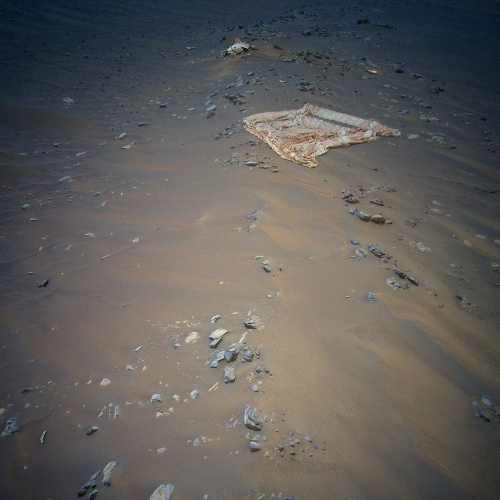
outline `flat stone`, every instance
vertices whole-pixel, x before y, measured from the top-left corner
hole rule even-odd
[[[100,384],[102,386],[106,386],[110,384],[112,382],[109,379],[105,378],[103,378]]]
[[[153,395],[151,399],[151,403],[161,402],[161,398],[160,394],[153,394]]]
[[[219,339],[228,332],[226,329],[220,328],[218,329],[217,329],[208,337],[212,340]]]
[[[150,497],[150,500],[169,500],[174,490],[174,488],[172,485],[168,484],[169,485],[160,485],[153,493]]]

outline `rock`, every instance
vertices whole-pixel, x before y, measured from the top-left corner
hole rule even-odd
[[[375,299],[375,295],[371,292],[369,292],[367,296],[368,300],[370,301],[374,301]]]
[[[223,379],[226,384],[229,382],[233,383],[235,379],[234,368],[229,366],[224,368],[224,372]]]
[[[95,482],[92,480],[91,480],[82,485],[82,486],[76,493],[78,497],[81,497],[85,495],[89,488],[94,487],[95,487]]]
[[[406,273],[403,271],[397,268],[395,268],[394,271],[396,275],[402,279],[405,279],[406,277]]]
[[[134,369],[132,365],[126,365],[126,370],[133,371],[134,371]]]
[[[306,435],[305,438],[305,440],[312,443],[312,438],[308,435]]]
[[[361,243],[357,240],[351,240],[351,244],[354,245],[358,245]]]
[[[361,220],[366,222],[370,221],[371,215],[363,212],[358,212],[357,215]]]
[[[190,394],[191,399],[195,400],[195,398],[196,400],[199,394],[197,390],[195,390],[197,389],[193,390]]]
[[[244,417],[244,423],[247,428],[254,430],[260,431],[262,426],[262,422],[255,409],[251,406],[247,406],[245,410]]]
[[[160,485],[153,493],[150,497],[150,500],[169,500],[174,490],[174,488],[172,485],[168,484],[169,485]]]
[[[416,278],[411,275],[407,275],[407,277],[408,281],[409,281],[415,285],[418,286],[418,282]]]
[[[262,330],[264,327],[264,325],[260,316],[254,315],[252,315],[244,321],[244,324],[247,328],[252,329]]]
[[[226,329],[220,328],[211,333],[209,336],[210,340],[221,339],[223,335],[224,335],[228,332]]]
[[[222,337],[221,337],[214,339],[211,343],[210,341],[209,347],[213,349],[214,348],[219,344],[222,339]]]
[[[89,495],[89,500],[94,500],[96,498],[98,494],[98,490],[96,490],[92,491]]]
[[[249,448],[251,451],[252,452],[256,452],[261,450],[262,449],[262,445],[259,443],[254,441],[250,441],[249,444]]]
[[[189,333],[185,340],[186,343],[195,343],[200,337],[200,336],[197,332],[193,331],[194,332]]]
[[[96,426],[92,426],[91,428],[86,431],[86,435],[90,436],[91,435],[96,432],[99,428]]]
[[[252,390],[255,392],[259,392],[258,386],[255,384],[256,385],[252,385]]]
[[[240,350],[240,346],[238,343],[234,343],[229,346],[228,350],[225,351],[224,356],[228,363],[233,361],[236,360],[238,354]]]
[[[478,412],[476,412],[476,416],[477,416],[481,419],[487,422],[490,422],[490,418],[482,411]]]
[[[376,257],[381,258],[390,258],[388,254],[387,254],[383,251],[377,248],[373,245],[368,245],[366,248],[376,256]]]
[[[161,398],[160,394],[154,394],[151,399],[151,403],[161,402]]]
[[[49,279],[46,279],[42,281],[37,284],[38,287],[41,288],[47,287],[49,283]]]
[[[213,106],[208,107],[205,112],[205,116],[207,119],[215,115],[215,113],[216,105],[211,105]]]
[[[221,318],[221,316],[219,315],[214,315],[211,319],[211,323],[215,323],[217,320]]]
[[[110,477],[113,470],[118,464],[118,461],[110,461],[106,466],[103,471],[103,476],[104,474],[103,480],[103,484],[107,486],[110,486]]]
[[[356,256],[366,258],[367,255],[364,249],[363,248],[359,248],[358,250],[357,248],[355,252]]]
[[[12,417],[7,420],[5,431],[3,431],[1,435],[2,437],[6,436],[11,435],[19,431],[19,429],[17,425],[17,417]]]
[[[486,405],[490,407],[494,407],[494,403],[492,399],[492,398],[487,395],[483,395],[481,399],[481,402]]]
[[[370,203],[375,204],[379,206],[384,206],[384,202],[380,200],[376,199],[372,199],[374,200],[369,200]]]
[[[100,384],[102,386],[106,386],[110,384],[111,383],[110,379],[104,378],[103,378]]]
[[[246,362],[250,362],[253,360],[254,354],[252,350],[248,350],[244,353],[243,358]]]
[[[374,223],[382,225],[385,224],[386,220],[384,216],[380,215],[374,215],[370,217],[370,221]]]

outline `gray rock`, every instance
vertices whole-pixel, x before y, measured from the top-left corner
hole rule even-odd
[[[254,354],[252,350],[248,350],[244,353],[243,358],[244,360],[248,362],[250,362],[253,360]]]
[[[221,316],[219,315],[214,315],[211,319],[211,323],[215,323],[217,320],[221,318]]]
[[[99,428],[96,426],[92,426],[91,428],[86,431],[86,435],[90,436],[91,435],[96,432]]]
[[[249,444],[249,448],[252,452],[256,452],[261,450],[262,449],[262,445],[259,443],[254,441],[250,441]]]
[[[234,343],[229,346],[229,348],[225,351],[224,356],[228,363],[233,361],[236,360],[240,350],[240,346],[238,343]]]
[[[76,493],[78,497],[81,497],[85,495],[89,488],[94,487],[95,487],[95,482],[93,481],[89,481],[82,485],[82,487]]]
[[[358,212],[357,215],[361,220],[366,222],[370,221],[371,215],[363,212]]]
[[[407,275],[407,280],[409,281],[416,286],[418,286],[418,281],[415,277],[411,275]]]
[[[161,402],[161,398],[160,394],[153,394],[153,395],[151,399],[151,403]]]
[[[195,390],[197,389],[193,390],[190,394],[191,399],[195,400],[195,398],[196,400],[199,394],[197,390]]]
[[[255,392],[259,392],[258,386],[255,384],[256,385],[252,385],[252,390]]]
[[[235,379],[234,368],[229,366],[224,368],[224,374],[223,379],[226,384],[229,382],[233,383]]]
[[[89,500],[94,500],[96,498],[98,494],[98,490],[96,490],[92,491],[89,495]]]
[[[252,315],[244,321],[244,324],[247,328],[252,329],[262,330],[264,327],[261,317],[260,317],[256,315]]]
[[[210,348],[214,348],[219,344],[222,339],[222,337],[220,337],[215,339],[210,342],[209,346]]]
[[[375,299],[375,295],[371,292],[369,292],[367,297],[369,301],[374,301]]]
[[[19,431],[19,429],[17,425],[17,417],[12,417],[7,420],[5,431],[3,431],[1,435],[2,437],[6,436],[11,435]]]
[[[406,273],[403,271],[397,268],[395,268],[394,271],[396,275],[402,279],[405,279],[406,277]]]
[[[490,407],[494,407],[494,403],[492,399],[492,398],[487,395],[483,395],[481,398],[481,402],[486,405]]]
[[[103,484],[107,486],[110,486],[110,477],[113,470],[118,464],[118,461],[110,461],[106,466],[103,471],[103,476],[104,474],[103,480]]]
[[[382,225],[385,224],[386,220],[384,216],[380,215],[372,215],[370,219],[371,222]]]
[[[174,490],[174,488],[172,485],[168,484],[169,485],[160,485],[153,493],[150,497],[150,500],[169,500]]]
[[[262,426],[262,422],[255,409],[251,406],[247,406],[245,410],[244,417],[244,423],[247,428],[254,430],[260,431]]]

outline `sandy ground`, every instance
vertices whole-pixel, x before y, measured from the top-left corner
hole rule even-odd
[[[8,499],[67,499],[110,461],[118,461],[108,488],[97,478],[98,499],[148,498],[161,483],[174,485],[173,499],[295,498],[300,499],[465,499],[498,497],[500,473],[500,419],[481,399],[483,394],[500,401],[499,277],[500,266],[499,2],[215,2],[61,1],[0,3],[0,153],[1,175],[0,425],[17,416],[18,433],[0,438],[0,497]],[[286,161],[242,128],[242,119],[252,113],[300,108],[306,102],[397,127],[403,135],[327,152],[314,170]],[[217,326],[228,330],[217,350],[245,337],[243,346],[262,355],[243,364],[243,349],[234,364],[236,381],[223,383],[224,360],[214,369],[208,336]],[[381,226],[360,221],[341,197],[350,188],[359,198],[358,210],[386,215],[394,223]],[[218,57],[238,35],[258,49],[237,57]],[[260,433],[243,426],[245,406],[254,406],[264,422]],[[243,322],[251,313],[262,317],[264,330],[247,330]],[[354,252],[371,244],[386,252],[386,259]],[[395,266],[417,278],[418,287],[393,273]],[[247,444],[257,433],[263,450],[252,453]],[[296,85],[302,79],[314,84],[315,90],[303,93]],[[201,337],[193,344],[185,341],[193,330]],[[242,102],[233,105],[224,94],[238,95]],[[204,117],[209,105],[216,105],[215,116]],[[150,401],[159,392],[162,402]]]

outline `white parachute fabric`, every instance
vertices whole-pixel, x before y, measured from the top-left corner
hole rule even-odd
[[[318,165],[316,157],[326,153],[330,148],[342,147],[372,141],[382,137],[392,136],[397,138],[401,135],[399,131],[385,126],[374,120],[364,119],[318,107],[308,103],[298,110],[259,113],[247,117],[244,121],[246,130],[269,144],[276,153],[285,159],[313,168]]]

